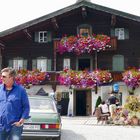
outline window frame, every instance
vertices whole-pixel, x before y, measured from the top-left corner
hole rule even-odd
[[[78,26],[77,29],[77,34],[82,36],[86,36],[90,35],[91,37],[92,33],[92,26],[88,24],[82,24]],[[80,30],[84,30],[82,31],[86,30],[90,30],[88,31],[88,35],[87,32],[86,33],[87,35],[81,35]]]
[[[46,57],[39,57],[36,59],[36,68],[41,71],[43,72],[46,72],[47,71],[47,67],[49,67],[47,65],[48,63],[47,61],[49,60]],[[39,64],[38,63],[39,61],[44,61],[44,63],[46,63],[45,66],[41,66],[44,65],[43,62],[40,64],[40,68],[39,68]],[[46,68],[43,68],[43,70],[42,70],[42,67],[46,67]],[[44,61],[44,60],[46,60]],[[46,62],[45,62],[46,61]]]
[[[19,69],[27,69],[27,59],[25,59],[21,57],[16,57],[11,59],[9,59],[8,64],[9,67],[13,67],[14,69],[19,70]],[[20,62],[18,62],[18,61],[22,61],[22,66],[20,67],[19,64],[21,64]],[[17,65],[16,67],[15,65]],[[17,64],[14,64],[17,63]],[[17,61],[17,62],[16,61]]]
[[[123,41],[124,40],[128,40],[129,38],[129,29],[121,27],[119,28],[115,27],[117,28],[111,28],[110,32],[110,36],[113,37],[117,37],[117,40]]]
[[[52,71],[52,59],[42,56],[40,57],[39,57],[32,59],[32,70],[37,69],[39,69],[40,70],[37,65],[39,65],[37,63],[39,62],[36,62],[40,59],[41,60],[45,60],[46,58],[46,67],[44,71]]]
[[[40,43],[44,43],[48,42],[48,31],[39,31],[38,34],[38,42]],[[46,35],[45,36],[45,34],[46,34]]]
[[[63,61],[63,69],[70,69],[71,67],[71,63],[70,58],[64,58]],[[66,63],[66,61],[67,61],[67,62]]]

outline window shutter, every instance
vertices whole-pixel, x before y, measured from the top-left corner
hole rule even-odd
[[[118,36],[118,40],[122,40],[129,39],[129,30],[124,28],[115,28],[114,32],[113,31],[113,27],[111,30],[111,36],[113,36],[115,31],[115,35],[117,38]]]
[[[23,69],[27,69],[27,60],[23,60]]]
[[[51,42],[51,32],[48,31],[47,34],[47,42]]]
[[[8,67],[13,67],[13,60],[9,60],[8,65]]]
[[[52,62],[51,59],[48,59],[47,67],[47,71],[51,71]]]
[[[35,42],[39,42],[38,36],[39,38],[38,32],[35,32],[35,39],[34,37],[35,41]]]
[[[115,32],[114,28],[111,28],[110,32],[111,36],[111,37],[115,37]]]
[[[37,69],[37,61],[38,60],[34,59],[32,61],[32,70]]]
[[[129,30],[127,29],[124,30],[125,34],[125,39],[129,39]]]

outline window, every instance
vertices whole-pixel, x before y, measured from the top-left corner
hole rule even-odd
[[[77,34],[81,35],[82,36],[87,36],[92,34],[92,27],[90,25],[86,24],[81,24],[83,25],[79,25],[77,28]]]
[[[122,40],[129,39],[129,30],[124,28],[113,28],[115,29],[111,29],[111,37],[116,37],[119,39],[117,40]]]
[[[40,58],[38,59],[37,60],[37,69],[40,69],[38,70],[45,72],[43,71],[47,71],[47,59],[43,59],[42,57],[42,59]]]
[[[47,31],[40,31],[39,34],[39,42],[47,42]]]
[[[124,40],[125,38],[125,33],[124,35],[125,31],[124,33],[124,28],[116,28],[115,31],[115,36],[118,37],[118,40]]]
[[[32,62],[32,69],[39,69],[41,71],[51,71],[51,64],[52,66],[51,61],[52,63],[51,59],[47,59],[46,57],[40,57],[36,59],[33,59]]]
[[[63,65],[63,69],[70,69],[70,59],[68,58],[64,58]]]
[[[17,70],[22,69],[27,69],[27,60],[22,59],[24,58],[16,57],[18,58],[14,58],[10,60],[9,59],[8,66],[11,67],[12,67]]]
[[[113,71],[123,71],[124,69],[124,56],[122,55],[114,55],[113,58]]]
[[[35,42],[44,43],[50,42],[51,40],[51,33],[48,31],[38,31],[40,32],[35,32]]]

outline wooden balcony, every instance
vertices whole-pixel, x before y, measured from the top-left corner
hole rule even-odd
[[[59,76],[60,72],[49,72],[50,76],[50,80],[48,81],[47,82],[47,83],[51,84],[55,84],[53,83],[58,84],[59,84],[57,80],[58,76]],[[122,72],[112,72],[114,71],[111,72],[112,76],[114,82],[121,81],[122,81]]]
[[[114,82],[122,81],[122,72],[111,72],[112,76]]]

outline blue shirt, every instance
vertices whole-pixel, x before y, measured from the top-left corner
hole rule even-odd
[[[24,119],[28,119],[29,117],[29,113],[30,109],[29,102],[27,94],[25,90],[22,86],[18,85],[15,82],[11,90],[7,92],[5,87],[2,83],[2,85],[0,85],[0,131],[4,130],[8,131],[7,132],[11,130],[12,126],[13,123],[18,121],[22,118]]]

